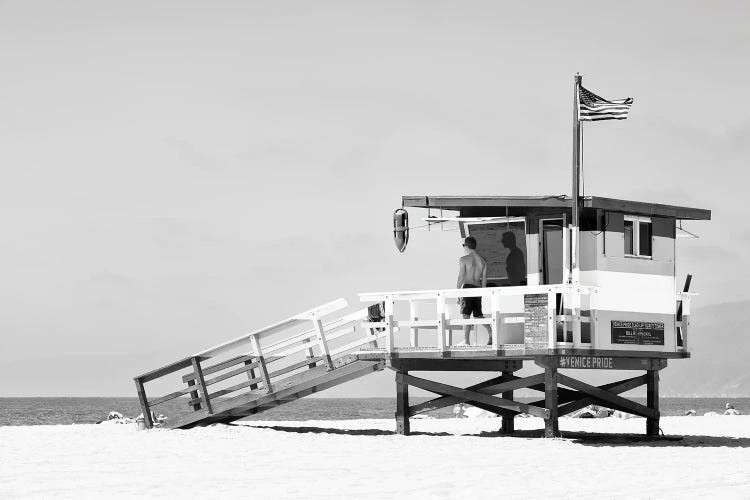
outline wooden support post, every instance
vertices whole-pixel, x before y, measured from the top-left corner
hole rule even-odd
[[[544,366],[545,374],[545,407],[549,412],[549,417],[545,419],[545,430],[544,434],[546,439],[560,436],[558,422],[558,407],[557,368],[551,365]]]
[[[418,327],[410,327],[410,347],[418,347],[419,340],[418,337]],[[413,301],[409,301],[410,311],[410,320],[414,321],[418,321],[417,314],[417,303]]]
[[[313,320],[314,326],[316,332],[319,345],[320,349],[320,353],[327,365],[329,370],[333,370],[334,366],[330,354],[329,349],[322,322],[316,315]]]
[[[408,384],[405,382],[404,377],[408,372],[400,371],[396,373],[396,399],[397,397],[396,419],[397,433],[403,435],[409,435],[410,433]]]
[[[272,392],[272,386],[267,368],[260,344],[260,343],[256,335],[252,335],[251,338],[251,342],[258,361],[259,365],[260,374],[266,389],[267,394],[268,393]]]
[[[648,436],[659,436],[659,370],[647,370],[647,407],[656,411],[655,417],[647,418],[647,427],[646,432]]]
[[[190,396],[192,400],[197,400],[199,399],[199,395],[197,391],[197,390],[190,392]],[[196,402],[196,403],[192,405],[193,410],[196,411],[200,410],[201,408],[200,402]],[[191,379],[187,381],[188,386],[192,387],[196,385],[195,379]]]
[[[153,422],[151,416],[151,412],[149,407],[147,398],[143,382],[139,377],[134,379],[136,386],[137,392],[142,410],[143,415],[146,426],[149,429],[153,427]]]
[[[191,361],[193,367],[195,379],[198,381],[198,385],[201,391],[203,401],[205,405],[205,408],[209,415],[213,413],[208,391],[206,385],[202,370],[200,366],[200,360],[196,357],[192,357]]]
[[[437,346],[440,351],[444,353],[447,350],[446,345],[446,320],[445,316],[446,304],[446,299],[444,293],[438,293],[436,302],[437,324]]]
[[[503,415],[502,418],[502,427],[501,429],[503,434],[510,435],[514,433],[514,419],[515,415]],[[502,393],[501,396],[504,399],[509,400],[513,400],[514,394],[514,390],[509,390]],[[505,381],[512,378],[514,375],[512,371],[502,371],[503,379]]]

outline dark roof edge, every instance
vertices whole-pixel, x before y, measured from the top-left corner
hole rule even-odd
[[[571,208],[572,204],[569,196],[562,195],[558,196],[429,196],[402,196],[402,207],[460,209],[464,207],[538,207]],[[673,218],[687,220],[711,220],[711,210],[661,204],[588,196],[583,199],[583,207],[611,211]]]

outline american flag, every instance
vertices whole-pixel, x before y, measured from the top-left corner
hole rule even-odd
[[[613,120],[622,120],[627,118],[629,109],[633,102],[632,98],[612,100],[607,100],[599,96],[580,86],[579,89],[579,121],[586,121]]]

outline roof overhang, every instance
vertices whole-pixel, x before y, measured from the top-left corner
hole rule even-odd
[[[572,209],[571,197],[564,195],[558,196],[402,196],[402,206],[407,207],[430,208],[452,210],[460,210],[466,208],[498,207],[539,209],[546,208]],[[582,199],[583,208],[599,209],[612,212],[620,212],[647,216],[666,217],[684,220],[711,220],[711,210],[662,204],[622,200],[591,196],[587,196]]]

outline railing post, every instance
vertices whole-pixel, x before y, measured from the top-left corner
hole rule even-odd
[[[556,299],[556,291],[551,288],[548,291],[548,349],[555,349],[556,345],[557,333],[556,316],[557,312]]]
[[[411,347],[418,347],[418,327],[410,327],[410,343]],[[410,311],[409,316],[411,321],[417,321],[417,305],[415,301],[411,300],[409,302]]]
[[[197,391],[197,387],[196,390],[189,393],[192,400],[198,400],[199,398],[199,394]],[[198,402],[194,404],[193,403],[192,407],[194,411],[200,410],[201,406],[200,402]],[[187,381],[188,387],[192,387],[196,385],[196,383],[195,379],[192,379]]]
[[[254,380],[255,378],[255,370],[254,368],[250,368],[246,373],[249,380],[250,381]],[[257,389],[258,385],[257,383],[249,385],[249,388],[251,391]],[[245,361],[245,367],[254,363],[254,359],[252,359]]]
[[[307,355],[308,359],[311,359],[315,357],[314,352],[312,346],[307,350]],[[307,366],[309,367],[307,368],[313,368],[317,365],[315,364],[317,363],[313,362]],[[307,339],[303,339],[302,343],[310,343],[310,338],[305,338]]]
[[[574,348],[581,348],[581,291],[580,287],[576,287],[570,291],[571,295],[572,295],[570,304],[571,306],[572,323],[573,343]]]
[[[683,295],[682,298],[682,346],[684,351],[687,352],[688,350],[688,335],[689,323],[691,311],[691,299],[689,295]]]
[[[394,327],[393,323],[394,319],[394,303],[392,295],[386,295],[385,300],[385,308],[384,315],[385,313],[386,330],[386,348],[388,353],[392,353],[394,348]]]
[[[153,422],[151,417],[151,413],[149,408],[146,394],[143,382],[139,377],[134,379],[139,399],[143,414],[146,427],[149,429],[153,427]]]
[[[500,342],[500,334],[501,320],[500,305],[501,303],[499,290],[493,290],[491,297],[492,314],[491,335],[491,340],[492,344],[496,350],[499,350]]]
[[[213,412],[208,392],[200,365],[200,360],[196,357],[192,357],[191,360],[194,372],[194,376],[197,380],[203,397],[203,402],[205,403],[205,407],[208,414],[212,414]]]
[[[272,392],[272,387],[270,379],[265,361],[260,344],[260,342],[256,335],[252,335],[251,340],[252,346],[258,360],[260,373],[262,379],[267,393]]]
[[[446,298],[444,293],[438,291],[436,302],[437,324],[437,346],[440,351],[445,352],[446,350],[446,316],[445,312],[446,306]]]
[[[313,314],[313,318],[312,319],[317,336],[318,342],[320,347],[321,355],[324,359],[327,365],[329,370],[333,370],[334,366],[331,358],[325,334],[322,322],[318,317],[317,314]]]

